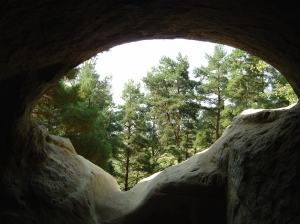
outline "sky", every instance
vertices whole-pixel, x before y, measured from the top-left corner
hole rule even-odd
[[[117,46],[112,48],[108,52],[99,53],[96,68],[97,71],[100,75],[100,79],[106,76],[112,75],[112,88],[114,101],[117,105],[124,103],[120,97],[125,84],[129,79],[133,79],[136,82],[141,82],[142,77],[146,76],[148,71],[150,71],[153,66],[157,67],[162,56],[166,56],[175,60],[179,52],[184,56],[187,56],[190,66],[189,73],[190,71],[190,77],[193,77],[193,71],[195,67],[199,67],[202,65],[206,65],[205,53],[212,55],[215,44],[208,42],[178,39],[172,40],[152,40],[133,42]],[[225,46],[226,51],[229,53],[233,48]]]

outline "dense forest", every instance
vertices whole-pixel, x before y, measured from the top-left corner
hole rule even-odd
[[[95,68],[97,58],[92,58],[71,71],[40,99],[33,112],[38,123],[48,128],[50,134],[63,136],[70,139],[78,153],[104,169],[115,177],[122,190],[128,190],[142,179],[167,167],[181,162],[212,145],[222,134],[233,118],[247,108],[275,108],[290,105],[298,100],[290,86],[282,75],[275,69],[260,59],[236,48],[228,55],[223,45],[216,45],[212,55],[204,54],[208,65],[194,68],[193,74],[189,74],[189,64],[188,59],[179,53],[176,59],[162,57],[157,65],[143,77],[142,84],[129,79],[125,84],[122,95],[124,105],[115,105],[112,98],[112,86],[111,77],[100,77]]]

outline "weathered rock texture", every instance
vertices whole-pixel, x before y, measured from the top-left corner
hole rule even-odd
[[[45,130],[41,129],[46,144],[45,151],[47,159],[41,164],[37,164],[30,167],[22,167],[22,171],[6,169],[2,177],[6,181],[1,185],[2,199],[5,203],[1,204],[1,213],[0,220],[5,223],[131,223],[227,223],[261,223],[300,223],[300,218],[298,214],[300,206],[299,195],[299,165],[300,154],[298,149],[300,133],[298,126],[299,120],[298,107],[274,110],[264,110],[236,117],[220,139],[210,148],[175,166],[171,167],[140,182],[131,191],[121,193],[115,180],[103,170],[77,154],[68,139],[50,135]]]
[[[0,99],[1,103],[0,132],[0,223],[103,223],[107,222],[124,223],[233,223],[299,223],[300,152],[299,147],[300,114],[298,106],[288,110],[278,111],[262,111],[255,115],[246,115],[235,119],[224,135],[208,150],[179,165],[164,171],[152,180],[141,182],[129,193],[120,193],[113,179],[99,168],[77,155],[68,140],[50,136],[30,117],[31,111],[39,97],[69,70],[98,52],[122,43],[144,39],[163,38],[183,38],[217,42],[240,48],[260,57],[278,69],[288,79],[298,96],[300,95],[300,37],[300,9],[297,1],[262,1],[212,0],[208,1],[190,0],[185,1],[149,0],[138,1],[128,0],[93,1],[57,0],[8,0],[0,2]]]
[[[21,174],[7,170],[3,173],[3,177],[6,181],[1,187],[1,192],[6,192],[1,199],[7,203],[1,205],[1,214],[0,221],[11,223],[131,223],[196,223],[203,222],[224,223],[226,219],[226,173],[217,168],[215,161],[211,161],[212,155],[209,151],[195,156],[189,160],[146,179],[140,182],[135,188],[128,192],[120,192],[119,187],[114,179],[100,168],[96,166],[76,153],[72,145],[68,139],[50,135],[44,131],[44,138],[46,142],[45,148],[47,159],[43,164],[39,164],[30,168],[23,168]]]

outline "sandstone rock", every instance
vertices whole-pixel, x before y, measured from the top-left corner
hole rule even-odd
[[[141,181],[132,189],[127,192],[121,192],[115,180],[103,170],[77,154],[69,140],[55,136],[45,135],[48,143],[46,148],[48,160],[44,164],[40,164],[32,169],[25,168],[22,173],[12,177],[9,169],[6,173],[6,186],[2,186],[2,193],[5,189],[8,203],[5,207],[1,207],[1,221],[5,220],[9,223],[30,223],[35,220],[41,223],[193,223],[226,223],[226,215],[228,223],[295,223],[299,222],[298,212],[300,208],[299,191],[300,180],[298,171],[300,167],[299,161],[300,155],[298,148],[300,136],[300,132],[290,135],[299,125],[300,119],[297,106],[290,108],[284,108],[280,110],[259,110],[236,117],[233,122],[218,141],[208,149],[177,165],[168,168],[163,171]],[[283,154],[293,155],[291,159]],[[288,142],[288,149],[285,145],[284,141]]]
[[[300,67],[298,59],[300,55],[299,33],[300,23],[299,5],[297,1],[251,1],[223,0],[199,1],[195,0],[100,1],[91,2],[70,0],[52,1],[43,0],[33,1],[10,0],[0,2],[0,99],[2,108],[0,112],[0,223],[169,223],[262,223],[300,223],[299,206],[300,165],[299,150],[299,106],[282,110],[263,110],[253,114],[238,116],[220,139],[208,150],[177,166],[167,169],[151,179],[143,181],[127,193],[120,192],[116,182],[106,173],[75,153],[70,143],[65,139],[49,136],[45,131],[40,129],[30,115],[37,100],[60,78],[75,66],[99,52],[123,43],[145,39],[166,38],[183,38],[216,42],[240,48],[261,58],[275,67],[288,79],[298,96],[300,95]]]
[[[47,141],[48,142],[60,147],[62,147],[68,150],[72,153],[76,153],[74,148],[72,144],[68,138],[65,138],[57,136],[52,135],[48,135],[46,139]]]
[[[300,166],[299,162],[300,156],[299,146],[300,140],[299,123],[300,125],[299,105],[292,108],[280,110],[263,110],[257,113],[238,117],[233,121],[233,126],[236,122],[244,131],[229,129],[226,133],[232,135],[236,131],[236,136],[233,140],[227,139],[227,146],[229,150],[228,167],[228,207],[227,218],[229,223],[300,223],[299,211],[300,207],[299,195],[300,179],[299,172]]]

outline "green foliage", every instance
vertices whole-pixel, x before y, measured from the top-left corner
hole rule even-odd
[[[266,93],[261,93],[261,97],[264,97],[270,99],[276,99],[276,100],[281,102],[284,101],[288,101],[289,106],[290,105],[298,102],[298,98],[294,91],[289,83],[282,84],[277,81],[276,80],[274,87],[275,85],[275,89],[265,92]]]
[[[277,70],[258,58],[238,49],[234,49],[231,54],[227,56],[222,45],[216,45],[214,51],[213,55],[205,55],[208,62],[207,66],[194,69],[195,76],[199,79],[198,95],[199,93],[199,103],[206,104],[202,109],[199,117],[198,126],[198,131],[195,145],[201,145],[206,147],[213,143],[213,132],[217,140],[226,127],[230,124],[233,117],[239,114],[244,110],[250,108],[265,108],[280,107],[288,105],[289,92],[293,93],[287,89],[288,92],[280,92],[286,90],[278,88],[283,86],[287,83],[283,76],[281,76]],[[296,98],[289,99],[294,102]],[[296,96],[291,93],[291,97]]]
[[[148,116],[152,117],[152,122],[156,124],[157,130],[159,137],[159,142],[164,151],[170,152],[177,160],[179,162],[189,157],[188,149],[194,139],[194,134],[186,134],[194,127],[197,114],[197,110],[200,106],[195,101],[196,97],[194,93],[195,92],[196,82],[190,79],[188,71],[189,65],[187,57],[184,57],[179,53],[175,61],[167,57],[162,57],[158,67],[153,67],[151,72],[148,72],[147,76],[143,78],[146,88],[149,92],[146,98],[146,102],[150,107],[151,109]]]
[[[213,55],[206,54],[205,57],[208,61],[208,65],[206,67],[202,66],[199,68],[194,69],[195,77],[199,79],[198,95],[200,96],[200,100],[207,105],[203,110],[201,114],[205,120],[207,128],[213,129],[215,133],[215,139],[219,138],[224,127],[222,127],[221,122],[222,118],[221,116],[221,112],[224,108],[226,89],[228,82],[228,69],[226,61],[227,59],[227,54],[222,45],[216,45],[214,49]]]
[[[273,106],[279,107],[284,105],[284,102],[275,101],[270,98],[263,97],[263,94],[259,94],[275,88],[274,84],[276,80],[281,81],[286,81],[278,76],[282,76],[276,70],[269,65],[258,58],[236,48],[231,54],[228,60],[230,76],[230,81],[227,87],[227,97],[230,102],[230,106],[231,106],[234,114],[238,114],[247,108],[268,108]]]
[[[179,53],[175,61],[167,56],[160,59],[158,66],[152,68],[143,79],[144,87],[147,93],[143,93],[141,84],[130,80],[124,85],[122,97],[125,103],[116,107],[112,101],[111,86],[111,77],[105,77],[101,79],[99,74],[95,71],[96,58],[91,59],[71,71],[67,75],[42,97],[33,112],[33,116],[42,124],[48,128],[50,133],[70,138],[78,154],[83,156],[111,173],[117,180],[122,190],[129,190],[142,179],[169,166],[176,164],[188,158],[192,155],[209,147],[220,137],[222,133],[236,115],[249,108],[260,108],[283,107],[298,101],[291,87],[278,71],[263,61],[241,50],[235,49],[228,55],[223,45],[216,45],[212,55],[204,54],[208,64],[194,69],[194,79],[190,79],[188,59]]]
[[[100,81],[100,75],[95,72],[96,58],[92,58],[77,68],[68,73],[66,77],[58,82],[55,86],[44,95],[34,110],[33,114],[39,122],[48,128],[50,134],[54,134],[64,136],[70,139],[74,146],[77,153],[83,156],[98,165],[107,170],[109,169],[109,162],[113,150],[119,143],[117,137],[111,133],[118,129],[118,125],[111,122],[114,117],[111,89],[111,77],[106,77]]]
[[[119,136],[122,140],[122,144],[117,150],[114,155],[114,163],[117,168],[115,171],[117,174],[121,188],[127,191],[139,181],[143,175],[143,168],[139,162],[140,156],[148,144],[147,140],[144,134],[146,128],[143,103],[144,96],[141,92],[139,83],[135,84],[133,80],[129,80],[125,85],[124,89],[122,93],[122,98],[126,104],[119,106],[119,123],[122,128],[123,129],[119,132]]]

